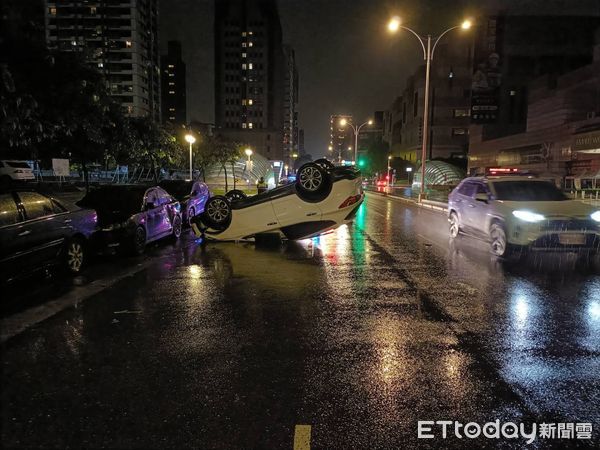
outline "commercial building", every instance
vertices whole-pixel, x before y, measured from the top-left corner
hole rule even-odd
[[[110,94],[122,104],[126,113],[132,116],[149,116],[158,121],[160,120],[160,79],[158,40],[158,0],[144,0],[115,2],[109,0],[87,1],[54,1],[46,0],[45,19],[47,44],[49,48],[65,52],[80,52],[89,63],[103,73],[108,83]]]
[[[216,132],[225,137],[249,146],[256,152],[270,160],[284,160],[284,137],[285,56],[283,48],[281,27],[276,0],[217,0],[215,4],[215,116]]]
[[[597,146],[600,109],[600,16],[520,16],[499,15],[489,17],[475,43],[475,74],[473,78],[472,124],[470,128],[469,173],[484,173],[488,168],[507,167],[532,171],[555,179],[557,183],[568,186],[593,184],[600,170]]]
[[[561,75],[546,75],[527,85],[528,99],[525,131],[493,139],[484,139],[483,127],[474,128],[477,132],[471,134],[471,150],[469,154],[469,173],[484,173],[491,168],[515,168],[555,179],[557,184],[570,188],[600,188],[600,44],[596,51],[596,60],[585,66]]]
[[[182,59],[182,54],[181,43],[178,41],[168,41],[168,51],[166,55],[161,56],[161,95],[162,99],[161,104],[162,110],[161,114],[163,123],[170,123],[177,127],[183,126],[187,123],[186,86],[186,66]]]

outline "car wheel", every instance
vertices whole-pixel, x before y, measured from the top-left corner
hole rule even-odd
[[[505,257],[508,253],[508,245],[506,235],[504,228],[501,224],[497,223],[493,223],[490,228],[490,244],[492,252],[495,256],[501,257]]]
[[[229,202],[225,196],[219,196],[221,195],[209,198],[205,206],[204,211],[202,214],[202,222],[210,228],[221,231],[227,228],[230,224],[232,215],[231,206]]]
[[[83,269],[87,257],[87,253],[85,245],[85,241],[81,238],[75,237],[68,241],[65,248],[64,259],[64,267],[69,274],[76,275],[80,274]]]
[[[172,228],[172,235],[175,240],[179,239],[182,233],[182,220],[180,215],[176,215],[173,219]]]
[[[327,170],[336,168],[335,167],[335,165],[330,161],[325,158],[320,158],[313,162],[318,165],[319,165],[325,169]]]
[[[240,190],[235,189],[230,191],[225,195],[225,196],[230,203],[232,203],[243,200],[247,198],[247,196],[244,192]]]
[[[130,250],[133,255],[142,255],[144,252],[146,244],[146,233],[144,227],[138,226],[135,230],[133,235],[131,239],[131,245]]]
[[[315,163],[306,163],[298,171],[296,182],[296,189],[299,196],[303,199],[309,201],[319,201],[324,199],[328,194],[331,188],[331,183],[327,171],[317,164]]]
[[[187,213],[187,226],[190,227],[191,227],[192,223],[192,220],[195,216],[195,211],[194,207],[190,207]]]
[[[458,216],[455,212],[451,212],[449,219],[449,227],[450,237],[454,239],[455,238],[459,235],[460,231],[460,225]]]

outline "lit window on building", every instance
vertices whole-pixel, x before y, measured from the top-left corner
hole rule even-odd
[[[253,47],[253,42],[249,42],[248,45],[249,47]]]
[[[176,84],[173,82],[168,82],[169,87],[170,86],[174,86]]]
[[[169,108],[170,113],[171,112],[174,112],[175,110],[175,108]]]
[[[77,41],[73,40],[71,42],[72,47],[73,46],[77,46]]]
[[[169,73],[169,77],[174,77],[175,75],[173,73]]]
[[[175,120],[175,117],[174,116],[170,116],[169,119],[170,120]]]
[[[93,15],[97,14],[97,7],[93,6],[91,7],[90,8],[90,13]]]
[[[248,34],[244,31],[243,33],[242,31],[242,37],[246,37],[247,35]]]
[[[242,123],[242,128],[245,128],[243,129],[247,128],[247,124],[246,123]]]
[[[57,11],[56,7],[51,7],[50,10],[50,14],[54,16],[56,16],[57,12]]]
[[[247,69],[247,64],[245,63],[242,64],[242,69],[245,70]]]
[[[247,47],[247,43],[246,42],[242,42],[242,47],[245,48]]]
[[[251,30],[249,33],[248,31],[248,35],[251,35],[249,36],[253,35],[253,33]]]
[[[248,105],[253,105],[253,100],[252,99],[248,99]]]
[[[174,68],[174,65],[172,64],[168,64],[168,68]]]
[[[242,54],[242,58],[246,58],[247,57],[247,53],[243,52]]]
[[[249,62],[248,67],[251,71],[253,69],[253,65],[254,64],[250,63]]]
[[[242,99],[241,102],[242,106],[246,106],[247,102],[246,99]]]
[[[249,122],[251,123],[248,123],[248,128],[251,129],[253,128],[253,123]]]
[[[126,40],[125,43],[126,48],[131,48],[132,46],[132,42],[128,40]]]
[[[171,94],[175,94],[175,91],[170,91],[167,93]]]
[[[104,66],[102,62],[99,62],[98,65],[99,68],[103,68]]]

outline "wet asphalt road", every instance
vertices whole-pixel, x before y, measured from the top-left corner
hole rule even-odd
[[[2,314],[6,317],[32,305],[69,295],[86,297],[88,283],[106,285],[73,308],[68,308],[2,344],[2,443],[4,447],[121,447],[292,448],[296,424],[310,424],[312,448],[380,448],[501,446],[519,448],[525,443],[520,439],[495,441],[447,439],[417,440],[417,420],[560,422],[588,422],[594,424],[593,441],[537,440],[533,448],[600,443],[600,277],[593,266],[579,265],[569,257],[537,256],[515,268],[492,259],[483,243],[464,238],[449,243],[445,218],[439,213],[419,209],[401,202],[369,194],[353,225],[313,240],[261,247],[250,244],[199,244],[189,235],[176,244],[166,242],[151,246],[145,257],[126,260],[106,256],[90,268],[80,286],[39,278],[13,288]],[[127,275],[119,281],[112,280],[114,273]]]

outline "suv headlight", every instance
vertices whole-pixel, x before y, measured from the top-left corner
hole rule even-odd
[[[600,222],[600,211],[597,211],[593,213],[592,212],[591,217],[592,219],[597,222]]]
[[[528,222],[538,222],[544,220],[545,218],[543,215],[535,213],[530,211],[524,210],[516,210],[511,213],[515,216],[515,217],[521,220]]]

